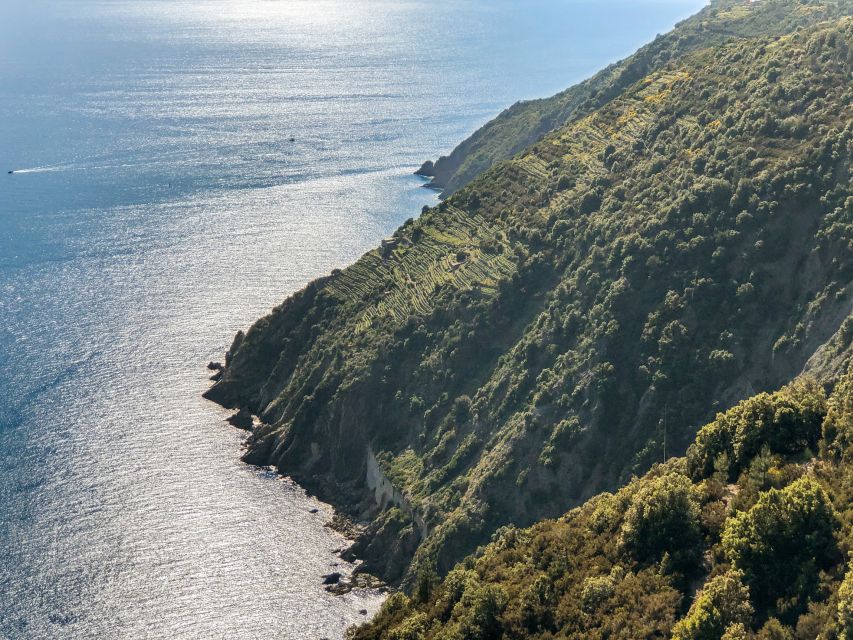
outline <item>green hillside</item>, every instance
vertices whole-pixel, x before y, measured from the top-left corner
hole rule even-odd
[[[514,158],[501,162],[353,264],[307,286],[234,341],[224,375],[207,396],[227,406],[247,408],[264,422],[251,436],[246,461],[274,466],[371,524],[350,551],[386,581],[411,583],[420,567],[431,566],[442,575],[505,524],[521,526],[556,516],[671,456],[683,454],[701,424],[745,397],[781,387],[805,370],[822,382],[835,380],[849,359],[853,337],[853,203],[850,179],[853,121],[852,18],[823,19],[829,3],[761,0],[760,11],[783,13],[788,35],[743,37],[667,61],[592,112],[550,133]],[[728,3],[728,11],[745,25],[756,4]]]
[[[585,81],[549,98],[520,102],[507,109],[457,146],[451,153],[425,165],[420,171],[432,177],[432,184],[447,196],[464,186],[493,165],[509,158],[538,140],[552,130],[591,113],[638,81],[687,53],[743,38],[789,34],[796,26],[816,21],[840,17],[849,13],[849,1],[834,0],[815,2],[778,1],[748,3],[744,0],[713,0],[706,8],[624,60],[612,65]]]
[[[853,548],[853,465],[849,464],[853,439],[853,369],[828,398],[815,382],[799,381],[778,392],[749,398],[704,427],[684,458],[672,459],[614,493],[601,494],[556,520],[543,521],[528,529],[506,527],[497,532],[489,545],[457,566],[440,582],[432,571],[422,571],[411,596],[393,594],[375,620],[351,633],[354,640],[488,639],[563,638],[575,640],[661,638],[680,640],[779,640],[848,639],[853,637],[853,570],[847,561]]]

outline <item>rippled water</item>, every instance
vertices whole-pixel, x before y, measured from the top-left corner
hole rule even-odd
[[[402,2],[81,0],[14,2],[0,2],[0,559],[0,638],[333,638],[380,604],[381,595],[365,593],[336,598],[322,591],[318,578],[334,564],[342,540],[323,526],[331,512],[288,481],[238,463],[242,435],[223,423],[226,413],[199,397],[207,383],[206,361],[220,358],[233,334],[312,278],[349,262],[434,198],[410,173],[423,159],[434,158],[513,100],[557,91],[627,52],[702,4],[691,0]]]

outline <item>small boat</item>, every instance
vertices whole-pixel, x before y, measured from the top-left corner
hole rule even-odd
[[[13,174],[14,172],[13,170],[9,170],[8,173],[9,174]]]

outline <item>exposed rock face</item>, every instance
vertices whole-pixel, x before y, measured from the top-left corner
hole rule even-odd
[[[413,522],[422,541],[428,537],[428,527],[423,517],[399,488],[395,487],[391,481],[383,473],[373,451],[368,447],[366,462],[366,477],[365,482],[368,488],[374,492],[374,500],[377,507],[383,511],[391,507],[395,507],[401,511]]]
[[[415,175],[419,175],[425,177],[434,177],[434,166],[432,160],[428,160],[421,165],[421,166],[415,173]]]
[[[421,541],[420,535],[412,525],[411,520],[400,510],[394,507],[379,514],[359,537],[351,547],[343,552],[342,557],[349,561],[363,560],[355,571],[376,576],[390,584],[397,583],[405,572],[412,557]]]
[[[253,426],[253,416],[247,409],[240,409],[238,412],[229,417],[227,421],[233,426],[245,430],[251,430]]]

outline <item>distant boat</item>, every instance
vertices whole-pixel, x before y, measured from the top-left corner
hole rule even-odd
[[[9,170],[8,173],[9,174],[13,174],[14,172],[13,170]]]

